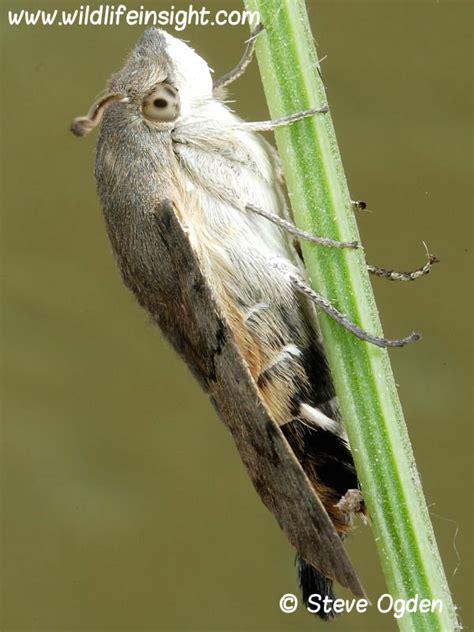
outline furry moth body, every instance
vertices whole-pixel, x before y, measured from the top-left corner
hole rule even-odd
[[[365,595],[342,544],[342,538],[350,527],[351,517],[340,502],[348,491],[359,487],[354,466],[339,417],[331,379],[317,331],[314,308],[295,288],[292,278],[304,279],[304,272],[292,239],[268,218],[247,210],[253,206],[286,221],[289,217],[280,185],[278,159],[270,146],[227,108],[214,88],[209,67],[190,47],[161,30],[151,29],[144,33],[121,70],[109,80],[107,95],[93,106],[88,117],[75,120],[71,129],[80,136],[100,122],[95,171],[97,186],[107,230],[124,281],[188,364],[230,430],[256,489],[297,551],[300,581],[304,599],[313,593],[331,596],[334,579],[358,596]]]

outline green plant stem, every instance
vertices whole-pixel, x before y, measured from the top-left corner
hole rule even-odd
[[[395,598],[407,599],[416,597],[442,600],[442,612],[408,613],[398,621],[402,630],[447,632],[458,628],[456,614],[439,555],[386,349],[381,349],[357,339],[322,313],[319,318],[324,343],[378,548],[390,594]],[[360,240],[345,176],[330,114],[319,114],[275,132],[296,224],[303,230],[343,241]],[[272,119],[328,102],[323,83],[317,71],[318,64],[305,6],[304,0],[245,0],[247,9],[258,10],[265,30],[258,38],[257,57]],[[302,243],[305,262],[312,286],[351,320],[369,332],[381,337],[382,331],[362,251],[329,249]]]

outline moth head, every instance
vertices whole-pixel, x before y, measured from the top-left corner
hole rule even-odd
[[[110,107],[122,109],[124,118],[135,123],[143,123],[149,127],[159,129],[168,128],[181,116],[188,116],[197,111],[202,104],[212,97],[212,84],[211,71],[205,61],[184,42],[159,29],[151,28],[145,32],[129,55],[122,69],[111,77],[107,85],[106,94],[95,102],[85,117],[78,117],[71,123],[71,131],[78,136],[85,135],[99,124],[106,110]]]

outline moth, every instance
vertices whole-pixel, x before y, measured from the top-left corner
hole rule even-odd
[[[305,239],[324,247],[358,247],[355,243],[341,243],[297,230],[285,201],[278,157],[272,146],[257,133],[296,123],[306,116],[324,116],[328,106],[323,105],[273,121],[244,122],[226,106],[222,89],[240,76],[251,60],[259,28],[250,39],[238,66],[214,82],[208,64],[187,44],[156,28],[147,30],[130,53],[122,69],[110,78],[104,95],[93,104],[87,116],[75,118],[70,129],[80,137],[99,125],[95,169],[98,193],[110,241],[125,285],[131,290],[193,372],[230,431],[257,492],[296,550],[299,582],[305,604],[312,593],[333,598],[332,585],[335,580],[361,598],[365,593],[342,543],[356,513],[365,513],[355,470],[318,331],[315,305],[362,339],[383,346],[403,346],[418,336],[393,341],[376,338],[359,329],[309,287],[296,240]],[[427,264],[414,272],[399,273],[371,266],[370,271],[393,280],[411,280],[428,273],[435,258],[430,255]]]

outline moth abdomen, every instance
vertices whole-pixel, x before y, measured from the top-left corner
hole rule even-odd
[[[333,591],[333,581],[322,574],[309,564],[301,557],[297,556],[296,561],[299,583],[303,602],[307,607],[316,605],[310,601],[312,597],[317,596],[317,603],[323,602],[326,597],[330,600],[329,603],[333,603],[335,599],[335,595]],[[321,618],[327,621],[337,616],[332,607],[318,610],[317,615]]]
[[[304,420],[298,419],[282,427],[284,434],[318,496],[321,500],[337,532],[342,540],[352,525],[351,515],[343,510],[337,505],[349,490],[358,488],[358,481],[351,454],[344,440],[334,433],[327,430],[308,427]],[[296,556],[298,579],[303,601],[306,606],[315,605],[310,600],[312,596],[320,602],[326,597],[333,603],[335,598],[332,579],[326,576],[299,555]],[[328,620],[337,615],[329,608],[321,609],[315,613],[321,618]]]

